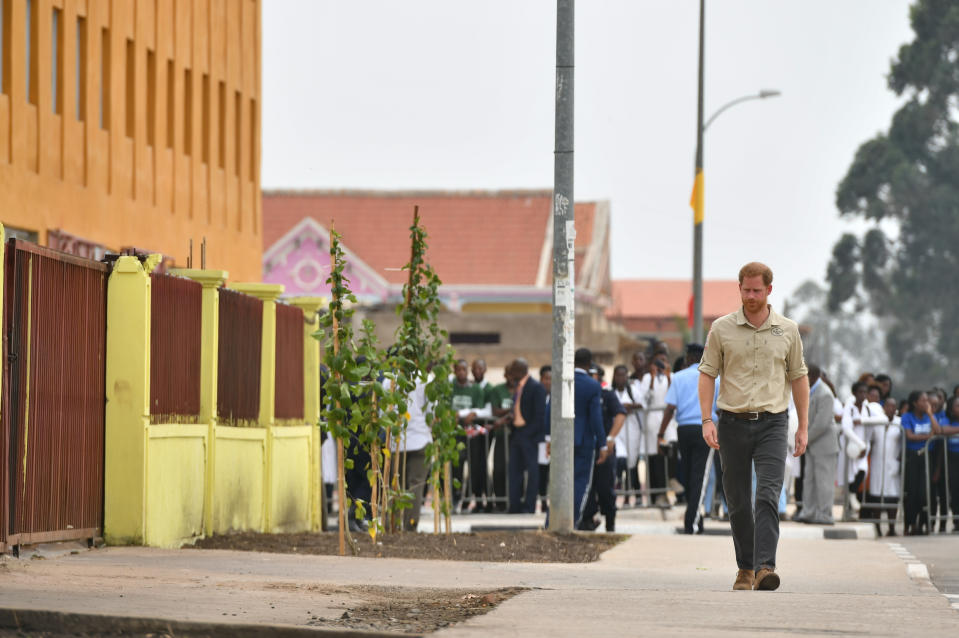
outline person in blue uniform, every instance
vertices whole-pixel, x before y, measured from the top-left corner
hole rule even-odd
[[[589,531],[595,530],[599,525],[594,519],[598,510],[605,518],[605,528],[607,532],[615,532],[616,503],[615,492],[615,470],[616,466],[615,441],[626,419],[626,411],[613,389],[602,388],[601,393],[603,425],[606,436],[606,444],[609,449],[606,460],[595,465],[591,491],[578,529]],[[590,368],[590,375],[602,385],[605,370],[597,364]]]
[[[608,454],[602,422],[602,404],[600,384],[589,376],[588,371],[592,363],[592,352],[586,348],[578,348],[574,355],[574,480],[573,524],[575,528],[579,526],[586,501],[590,493],[595,464],[605,462]]]
[[[686,534],[703,533],[702,518],[698,523],[698,527],[694,529],[709,449],[702,436],[702,418],[719,418],[713,413],[703,416],[700,409],[698,392],[699,374],[698,366],[704,350],[703,344],[691,343],[686,346],[685,362],[688,367],[672,375],[672,381],[666,395],[666,407],[659,433],[659,439],[663,438],[667,426],[674,415],[678,424],[679,449],[683,465],[687,473],[686,500],[686,509],[684,521],[684,530]],[[718,396],[719,379],[714,380],[714,392]]]
[[[605,461],[609,451],[607,447],[602,422],[601,385],[589,376],[588,370],[592,363],[592,352],[586,348],[579,348],[574,355],[574,477],[573,527],[578,527],[593,478],[594,464]],[[549,402],[547,409],[546,419],[547,437],[550,433],[550,412],[553,402]]]

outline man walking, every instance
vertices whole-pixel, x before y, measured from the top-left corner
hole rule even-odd
[[[704,348],[701,344],[691,343],[686,346],[686,357],[687,367],[672,375],[672,381],[666,395],[666,407],[658,435],[659,440],[664,437],[667,425],[675,414],[678,425],[678,436],[679,450],[687,478],[684,530],[686,534],[703,533],[703,523],[700,518],[698,529],[694,529],[709,449],[702,435],[703,416],[700,409],[698,393],[699,372],[695,364],[700,362]],[[712,417],[712,405],[706,415]],[[718,380],[714,383],[718,389]]]
[[[802,498],[802,510],[797,520],[807,523],[833,525],[833,507],[836,469],[839,450],[838,429],[833,416],[834,398],[829,388],[821,379],[821,371],[818,366],[810,364],[808,376],[810,387],[808,443],[803,481]]]
[[[733,590],[775,590],[781,582],[775,568],[779,531],[778,501],[783,484],[787,446],[787,412],[791,390],[799,421],[795,439],[795,456],[802,456],[807,445],[809,387],[802,345],[797,324],[774,311],[766,301],[772,290],[773,272],[764,264],[752,261],[741,269],[738,276],[742,307],[712,323],[701,364],[698,388],[701,414],[708,415],[713,403],[716,377],[720,377],[718,407],[721,411],[718,428],[711,417],[703,416],[702,435],[707,444],[720,452],[723,469],[723,485],[729,509],[738,570]],[[755,515],[751,499],[753,466],[756,474]]]

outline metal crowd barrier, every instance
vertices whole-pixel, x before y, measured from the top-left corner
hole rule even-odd
[[[485,433],[466,438],[466,444],[462,484],[460,488],[460,497],[457,509],[459,514],[463,512],[463,506],[471,500],[478,498],[485,499],[485,503],[494,506],[501,505],[503,513],[509,510],[509,427],[504,425],[500,428],[493,430],[489,429],[494,419],[478,419],[473,423],[488,429]],[[472,467],[473,450],[476,445],[483,445],[482,457],[484,461],[481,471],[485,473],[486,477],[484,493],[478,497],[473,494],[472,486],[475,468]],[[503,444],[503,476],[504,494],[500,496],[495,494],[496,465],[494,441],[496,445]],[[491,464],[490,458],[491,450],[495,454]],[[496,435],[502,429],[502,438]],[[481,507],[482,503],[477,502],[475,507]]]
[[[839,449],[844,461],[842,473],[843,482],[842,497],[843,512],[841,520],[873,523],[878,525],[884,522],[894,525],[902,523],[904,526],[906,442],[905,430],[900,424],[888,423],[884,424],[861,424],[869,433],[866,439],[869,463],[869,471],[864,482],[864,497],[868,497],[870,476],[874,471],[880,471],[879,502],[871,502],[866,498],[862,504],[858,518],[853,515],[849,499],[848,480],[850,459],[844,447]],[[898,429],[900,433],[899,458],[899,494],[895,503],[888,502],[885,494],[886,480],[886,447],[890,428]],[[882,428],[882,442],[878,457],[874,456],[876,449],[874,444],[876,428]],[[896,511],[894,520],[882,519],[882,511]],[[872,517],[862,516],[865,511],[875,511],[876,515]]]
[[[925,443],[923,450],[923,455],[925,459],[925,493],[926,497],[923,509],[926,513],[930,534],[935,531],[936,523],[952,520],[954,526],[959,526],[959,513],[954,508],[950,516],[949,511],[953,505],[950,492],[951,476],[949,470],[949,458],[948,443],[949,439],[959,439],[959,435],[940,435],[931,436]],[[936,508],[941,514],[933,511],[933,504],[932,495],[933,491],[932,476],[930,469],[930,449],[936,441],[942,441],[941,447],[935,449],[936,456],[942,460],[942,466],[944,489],[944,501],[940,499],[940,507]]]
[[[642,410],[643,417],[640,423],[639,434],[639,449],[636,466],[636,472],[638,476],[642,466],[646,481],[641,481],[639,487],[633,485],[633,468],[629,466],[629,457],[628,452],[632,444],[629,428],[624,423],[627,451],[626,475],[623,487],[615,491],[615,497],[624,497],[623,508],[639,509],[652,508],[667,509],[671,508],[667,494],[670,490],[668,466],[665,453],[662,466],[663,472],[662,483],[663,487],[651,488],[652,470],[649,460],[650,455],[645,443],[645,434],[649,421],[648,417],[651,412],[663,412],[666,408],[646,408]],[[658,495],[666,496],[665,503],[658,504],[654,502]],[[626,505],[625,500],[631,496],[635,499],[633,505]],[[657,446],[656,454],[660,454]]]

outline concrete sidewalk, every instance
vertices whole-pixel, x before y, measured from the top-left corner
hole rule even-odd
[[[250,623],[304,627],[314,617],[335,617],[358,602],[352,586],[369,586],[477,589],[523,586],[532,589],[507,601],[488,614],[437,632],[436,636],[586,636],[601,632],[616,635],[720,635],[724,634],[803,635],[954,636],[959,632],[959,615],[935,589],[910,579],[903,563],[883,541],[842,541],[783,538],[778,561],[783,584],[778,592],[730,592],[735,570],[731,538],[717,536],[635,535],[592,564],[481,563],[262,554],[220,551],[108,548],[39,560],[2,560],[0,571],[0,607],[200,621]]]

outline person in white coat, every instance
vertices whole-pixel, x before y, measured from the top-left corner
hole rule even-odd
[[[623,460],[625,478],[621,486],[628,491],[638,491],[640,487],[637,469],[642,441],[642,421],[641,416],[644,408],[643,397],[639,389],[640,381],[629,378],[628,371],[625,365],[619,365],[614,368],[612,383],[612,388],[623,407],[627,412],[626,420],[615,440],[617,460]]]
[[[866,498],[866,504],[878,504],[881,506],[861,510],[861,519],[877,519],[876,526],[877,536],[883,532],[879,521],[885,511],[888,525],[887,536],[896,536],[895,523],[898,512],[897,506],[901,492],[901,469],[902,435],[896,400],[888,397],[882,406],[886,421],[884,425],[868,427],[866,432],[870,450],[870,473]]]
[[[839,483],[848,487],[849,508],[858,513],[861,507],[859,492],[869,466],[867,459],[869,452],[869,443],[866,430],[872,426],[888,424],[888,420],[880,407],[867,401],[868,385],[862,381],[857,381],[852,386],[852,397],[844,406],[841,424],[841,445],[845,453],[839,456]]]
[[[647,457],[648,483],[650,490],[665,490],[667,483],[666,455],[661,453],[660,444],[665,445],[667,440],[660,441],[659,434],[666,405],[666,396],[671,380],[666,352],[658,352],[649,365],[649,370],[643,377],[639,386],[639,394],[645,407],[643,423],[643,435],[639,453]],[[661,491],[652,498],[657,505],[669,504],[665,491]]]

